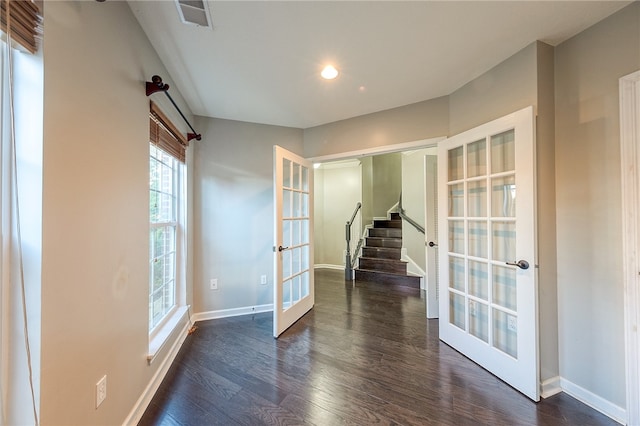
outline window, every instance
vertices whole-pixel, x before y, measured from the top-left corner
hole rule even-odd
[[[150,272],[149,295],[149,331],[157,326],[165,316],[167,316],[176,305],[177,240],[179,233],[178,215],[180,208],[180,187],[182,166],[175,157],[168,154],[152,143],[150,147]]]
[[[186,310],[184,293],[185,281],[184,255],[185,181],[185,158],[187,142],[184,136],[152,102],[150,114],[150,154],[149,159],[150,181],[149,213],[150,217],[149,252],[149,312],[150,354],[152,355],[166,337],[176,323],[178,317]]]

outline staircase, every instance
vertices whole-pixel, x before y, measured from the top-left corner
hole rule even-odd
[[[420,276],[407,275],[407,263],[401,260],[402,240],[402,220],[398,213],[392,213],[388,220],[374,220],[373,228],[370,228],[362,250],[362,254],[359,258],[359,265],[355,272],[356,281],[376,282],[420,289]]]

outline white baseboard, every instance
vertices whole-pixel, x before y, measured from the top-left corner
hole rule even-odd
[[[621,424],[625,424],[627,416],[624,408],[620,407],[605,399],[563,378],[560,378],[560,385],[563,391],[569,395],[616,421]]]
[[[203,312],[197,313],[192,316],[192,321],[196,322],[199,321],[222,318],[252,314],[264,312],[273,312],[273,304],[265,304],[263,305],[251,306],[236,308]]]
[[[408,256],[406,248],[402,248],[401,253],[401,259],[407,262],[407,270],[408,274],[415,275],[420,277],[420,289],[425,290],[426,273],[412,258]]]
[[[314,267],[314,269],[325,269],[344,270],[346,266],[342,265],[324,264],[323,264],[315,264]]]
[[[541,385],[541,398],[548,398],[558,393],[562,392],[561,382],[561,378],[559,376],[555,376],[542,382]]]
[[[140,397],[138,399],[132,410],[123,423],[123,426],[137,425],[166,375],[186,338],[191,324],[187,321],[183,327],[178,333],[178,337],[170,348],[169,352],[158,368]]]

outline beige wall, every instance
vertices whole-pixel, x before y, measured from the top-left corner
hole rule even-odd
[[[557,47],[555,57],[556,146],[558,279],[560,370],[562,377],[620,407],[625,407],[625,374],[623,304],[624,297],[621,267],[621,212],[618,78],[640,69],[640,3],[636,2]]]
[[[144,82],[157,73],[172,86],[171,94],[187,113],[183,100],[125,2],[60,2],[46,2],[44,9],[45,34],[44,45],[44,122],[42,248],[41,423],[54,425],[73,424],[109,425],[122,424],[167,354],[167,348],[160,352],[152,365],[147,364],[148,338],[149,169],[148,124],[149,99],[145,95]],[[95,407],[95,383],[106,373],[109,396],[99,408]]]
[[[425,208],[426,204],[425,195],[426,188],[425,171],[425,155],[434,152],[434,148],[428,148],[402,153],[402,206],[406,214],[425,229]],[[404,221],[402,233],[403,239],[403,246],[406,250],[407,256],[419,267],[426,272],[425,235],[417,230],[408,222]]]
[[[302,130],[227,120],[196,117],[196,127],[203,135],[202,140],[194,145],[194,312],[206,312],[248,307],[273,303],[273,166],[273,146],[278,145],[297,154],[302,154]],[[218,290],[210,290],[209,281],[213,278],[218,278]],[[260,285],[260,275],[268,275],[268,285]]]
[[[408,142],[437,137],[446,136],[448,132],[448,97],[442,97],[401,107],[323,125],[304,130],[304,157],[310,158]]]
[[[362,216],[363,226],[365,226],[372,223],[374,215],[373,212],[373,195],[374,191],[373,182],[373,157],[366,157],[360,159],[362,166]]]
[[[352,215],[357,203],[361,201],[361,167],[356,159],[345,163],[341,162],[324,164],[321,168],[316,170],[315,177],[315,187],[317,191],[314,198],[316,202],[315,209],[315,263],[320,264],[344,266],[344,252],[346,248],[345,225]],[[352,254],[358,241],[352,241],[351,246]]]
[[[387,217],[387,211],[393,207],[398,202],[400,194],[402,190],[402,164],[401,153],[391,153],[389,154],[377,155],[372,158],[372,189],[373,187],[372,212],[374,217]]]
[[[450,94],[449,99],[449,122],[448,135],[454,135],[531,105],[537,106],[537,82],[536,75],[537,43],[532,43],[487,72]]]

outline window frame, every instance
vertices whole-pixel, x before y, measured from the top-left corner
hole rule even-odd
[[[148,363],[152,363],[158,353],[177,327],[184,322],[188,312],[188,307],[186,303],[187,257],[186,249],[187,245],[187,180],[186,147],[184,137],[157,107],[154,103],[151,103],[150,118],[150,130],[148,159],[149,171],[149,235],[148,240],[151,245],[151,233],[153,229],[166,226],[174,226],[175,231],[174,242],[174,278],[173,282],[174,304],[153,327],[151,315],[152,311],[151,285],[153,276],[152,247],[148,250],[149,273],[147,297],[147,324],[149,335],[149,348],[147,357]],[[173,177],[174,207],[175,215],[174,220],[155,223],[151,223],[151,164],[153,147],[172,158],[174,166]],[[175,151],[171,145],[165,150],[163,144],[167,141],[183,146]],[[154,133],[154,126],[158,126],[156,131],[165,134]],[[173,136],[172,141],[167,136]]]

